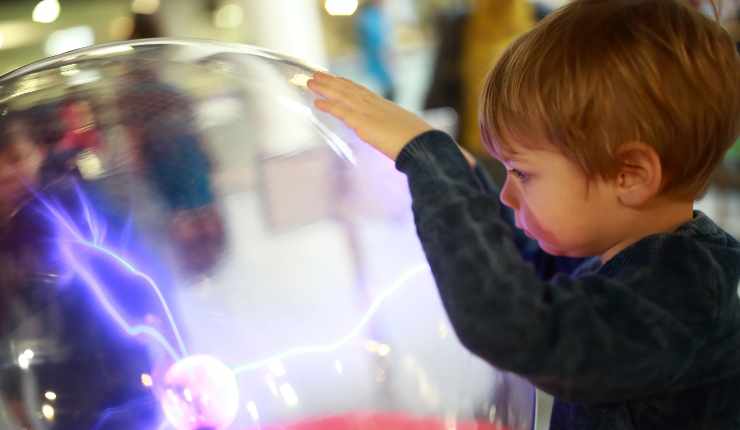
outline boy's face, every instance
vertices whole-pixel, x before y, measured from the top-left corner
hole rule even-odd
[[[600,179],[589,181],[578,165],[554,149],[534,149],[515,147],[515,153],[503,155],[500,160],[507,167],[507,178],[500,195],[501,202],[515,211],[516,224],[529,237],[536,240],[542,249],[552,255],[579,257],[601,255],[619,241],[619,206],[612,183]]]

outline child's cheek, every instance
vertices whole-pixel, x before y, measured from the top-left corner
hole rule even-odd
[[[534,214],[526,210],[524,219],[526,228],[530,234],[540,241],[555,245],[558,243],[553,227],[547,227],[543,225]]]

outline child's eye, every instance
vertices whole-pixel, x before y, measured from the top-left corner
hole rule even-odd
[[[525,181],[528,177],[529,176],[525,173],[517,169],[510,169],[509,172],[516,177],[521,181]]]

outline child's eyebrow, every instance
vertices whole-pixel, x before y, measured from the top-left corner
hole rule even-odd
[[[501,161],[508,162],[521,162],[526,161],[526,157],[522,153],[515,150],[509,150],[505,151],[499,151],[493,156]]]

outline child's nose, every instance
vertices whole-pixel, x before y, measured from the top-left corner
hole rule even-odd
[[[503,187],[500,192],[499,198],[502,203],[507,206],[514,210],[518,209],[518,201],[515,195],[516,191],[514,189],[515,187],[511,184],[512,183],[508,175],[504,183]]]

